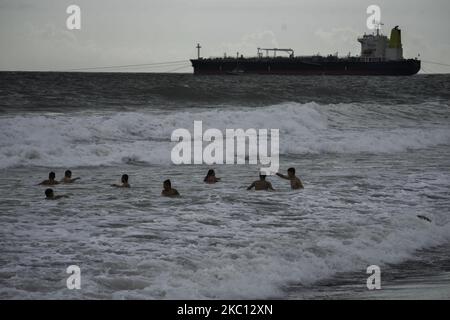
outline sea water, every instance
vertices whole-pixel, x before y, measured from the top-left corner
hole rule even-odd
[[[366,288],[366,268],[371,265],[381,266],[383,280],[413,274],[418,285],[430,277],[450,270],[450,264],[441,263],[443,270],[420,265],[421,260],[450,261],[450,77],[446,75],[420,75],[409,77],[281,77],[248,76],[228,77],[175,74],[0,73],[0,298],[91,299],[236,299],[328,297],[335,292],[344,292],[343,297],[359,297]],[[280,172],[294,166],[305,187],[304,191],[292,191],[288,181],[272,176],[267,178],[277,191],[271,192],[246,191],[246,187],[258,178],[258,165],[174,165],[171,161],[171,133],[178,128],[192,129],[194,121],[202,121],[204,129],[280,129]],[[65,200],[45,201],[44,186],[36,186],[52,171],[61,179],[67,168],[82,179],[72,184],[54,186],[55,193],[70,195]],[[81,271],[81,290],[68,290],[66,267],[77,264]],[[162,198],[160,194],[165,178],[182,194],[179,198]],[[222,180],[214,185],[203,184],[203,178],[211,167]],[[111,188],[125,172],[130,176],[131,189]],[[407,288],[410,297],[421,298],[425,294]],[[417,219],[417,215],[427,216],[432,222]]]

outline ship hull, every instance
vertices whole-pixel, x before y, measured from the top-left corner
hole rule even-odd
[[[421,64],[420,60],[413,59],[394,61],[380,61],[372,62],[344,59],[336,59],[333,61],[327,61],[324,57],[322,61],[306,60],[298,58],[272,58],[260,59],[242,58],[238,59],[224,58],[219,58],[215,59],[196,59],[190,60],[194,69],[194,74],[201,75],[253,74],[272,75],[352,75],[367,76],[371,75],[378,76],[403,76],[414,75],[420,70]]]

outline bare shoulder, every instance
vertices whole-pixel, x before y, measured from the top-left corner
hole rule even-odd
[[[294,185],[296,189],[300,189],[304,188],[302,183],[300,179],[298,177],[295,177],[294,181],[293,179],[293,187]]]

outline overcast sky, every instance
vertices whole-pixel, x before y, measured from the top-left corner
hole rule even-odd
[[[202,56],[222,56],[226,52],[230,55],[235,55],[237,51],[245,55],[256,55],[256,47],[281,47],[294,49],[296,55],[322,53],[359,54],[360,46],[355,38],[365,32],[372,32],[366,28],[366,8],[372,4],[380,5],[384,33],[389,34],[391,28],[398,24],[402,30],[404,57],[416,57],[418,53],[423,60],[450,63],[450,0],[444,0],[310,0],[123,0],[0,0],[0,70],[49,70],[54,71],[78,68],[185,60],[196,57],[195,45],[199,42],[202,46]],[[76,3],[81,9],[81,30],[68,30],[66,26],[66,7]],[[450,68],[431,64],[423,64],[425,72],[450,72]],[[126,71],[168,71],[168,67],[153,69],[141,67]],[[179,71],[191,72],[191,67]]]

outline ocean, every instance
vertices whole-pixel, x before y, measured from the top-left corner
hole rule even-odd
[[[99,73],[50,73],[0,72],[0,299],[329,299],[450,298],[450,259],[450,75],[420,75],[405,77],[195,76],[191,74]],[[171,133],[180,127],[193,131],[193,122],[202,120],[204,128],[280,129],[280,173],[294,166],[305,187],[299,191],[291,190],[288,181],[272,176],[267,178],[275,188],[274,192],[247,191],[246,187],[258,177],[258,165],[174,165],[171,161]],[[67,168],[82,179],[72,184],[54,186],[55,193],[70,196],[56,201],[45,201],[45,187],[36,185],[54,171],[60,180]],[[66,267],[77,264],[81,271],[81,290],[68,290]],[[367,290],[367,270],[371,264],[381,268],[381,290]],[[162,182],[169,178],[182,196],[178,198],[161,198]],[[203,184],[203,178],[211,167],[222,181],[213,185]],[[126,173],[132,188],[124,189],[110,187]],[[417,214],[430,218],[431,222],[419,219]]]

